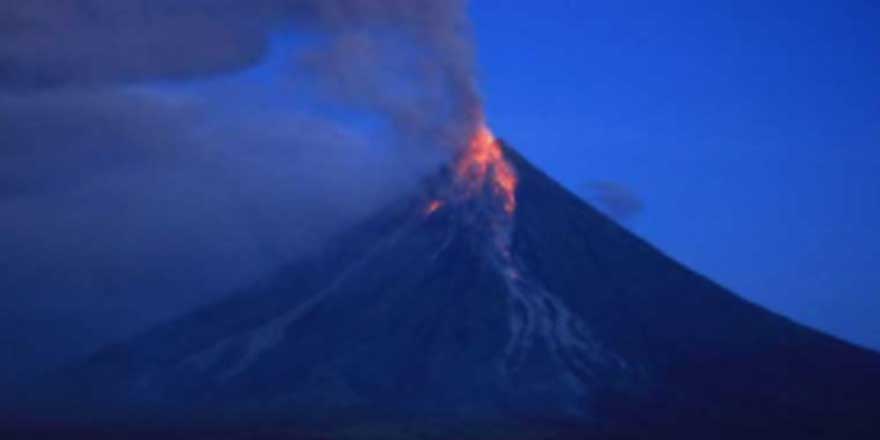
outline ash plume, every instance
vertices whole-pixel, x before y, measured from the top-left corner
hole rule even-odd
[[[301,55],[299,66],[308,74],[314,76],[327,95],[383,118],[404,142],[434,141],[446,146],[463,147],[476,125],[481,109],[474,82],[473,50],[462,1],[383,1],[371,0],[316,2],[314,12],[320,27],[330,38]]]
[[[0,198],[0,249],[0,291],[8,292],[0,306],[0,318],[0,332],[30,335],[8,349],[23,354],[23,344],[42,345],[56,358],[74,349],[87,351],[111,334],[119,337],[192,306],[228,293],[229,287],[246,284],[301,253],[395,197],[465,144],[482,112],[474,81],[474,54],[463,0],[11,0],[0,3]],[[36,353],[0,369],[0,383],[47,362]],[[49,334],[33,331],[49,319],[62,330]]]
[[[312,78],[327,96],[344,105],[367,111],[385,120],[395,132],[409,139],[439,139],[448,144],[461,144],[461,135],[472,128],[479,104],[473,81],[473,50],[462,0],[175,0],[27,0],[0,3],[0,89],[15,90],[120,84],[161,79],[190,79],[243,69],[258,62],[267,52],[272,34],[288,30],[311,40],[291,72],[299,79]]]

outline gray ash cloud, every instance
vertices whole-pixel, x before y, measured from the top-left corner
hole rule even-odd
[[[21,345],[45,344],[43,352],[84,350],[114,334],[119,336],[222,294],[319,245],[321,241],[407,190],[467,137],[480,106],[473,80],[473,53],[464,0],[11,0],[0,2],[0,140],[0,292],[0,316],[12,317],[0,330],[30,336],[16,339]],[[281,56],[278,91],[236,80],[237,76],[259,67],[277,50],[277,35],[294,35],[295,47]],[[41,354],[36,354],[0,372],[10,378],[39,363]],[[23,324],[49,321],[64,323],[65,332],[40,332]],[[60,333],[78,340],[61,342]]]

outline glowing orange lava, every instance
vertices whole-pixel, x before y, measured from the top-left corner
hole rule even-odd
[[[504,157],[503,151],[499,142],[485,124],[480,124],[467,148],[458,161],[456,168],[456,173],[460,181],[470,194],[479,191],[487,185],[491,185],[491,191],[502,199],[504,208],[507,214],[513,214],[516,208],[516,199],[515,194],[517,183],[517,177],[513,168]]]

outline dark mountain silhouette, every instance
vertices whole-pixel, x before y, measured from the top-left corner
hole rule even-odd
[[[680,265],[603,216],[507,148],[506,153],[518,175],[517,206],[512,218],[499,211],[490,191],[465,201],[453,198],[449,171],[429,179],[416,195],[388,207],[317,254],[289,266],[265,283],[106,350],[56,376],[32,393],[29,414],[48,414],[34,423],[57,427],[55,432],[92,437],[111,428],[150,437],[173,431],[183,438],[319,437],[323,438],[880,438],[880,356],[800,325],[750,303]]]

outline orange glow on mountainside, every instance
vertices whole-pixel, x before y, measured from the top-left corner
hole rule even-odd
[[[517,177],[513,168],[504,157],[503,151],[499,142],[485,124],[480,125],[469,144],[456,165],[456,174],[459,182],[470,195],[483,190],[488,184],[493,194],[501,198],[505,212],[511,216],[516,208],[516,197]]]

